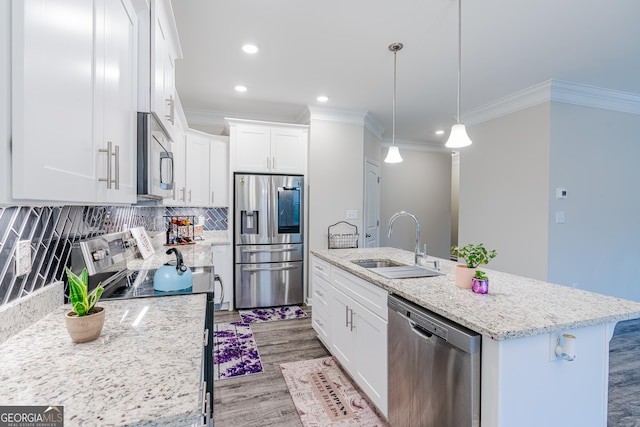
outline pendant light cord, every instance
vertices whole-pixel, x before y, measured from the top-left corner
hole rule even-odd
[[[392,121],[392,145],[395,145],[395,129],[396,107],[396,64],[397,54],[397,50],[398,49],[394,50],[394,81],[393,88]]]
[[[461,87],[461,0],[458,0],[458,76],[457,87],[458,91],[457,104],[457,123],[460,124],[460,109]]]

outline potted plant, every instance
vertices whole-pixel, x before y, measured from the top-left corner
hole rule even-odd
[[[461,288],[472,288],[473,281],[473,277],[476,273],[476,268],[480,265],[487,265],[491,259],[495,258],[497,254],[496,250],[487,250],[481,243],[476,245],[472,244],[468,244],[462,247],[452,246],[451,253],[452,254],[464,259],[466,263],[456,265],[455,274],[455,285]]]
[[[69,268],[65,268],[68,280],[69,292],[69,299],[73,309],[65,314],[65,321],[68,332],[73,342],[78,343],[93,341],[99,337],[103,327],[105,318],[105,308],[95,306],[103,292],[103,288],[100,283],[96,288],[89,293],[88,290],[88,273],[86,267],[79,276],[72,272]]]
[[[472,284],[471,288],[473,292],[477,293],[484,294],[488,293],[488,289],[489,281],[488,277],[485,272],[480,270],[476,270],[474,275],[472,279]]]

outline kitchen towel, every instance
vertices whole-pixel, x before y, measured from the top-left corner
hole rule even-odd
[[[233,322],[231,323],[222,323],[214,324],[214,344],[213,348],[214,370],[214,380],[226,379],[263,372],[263,367],[253,335],[250,325],[240,322]]]
[[[333,357],[324,358],[281,364],[280,368],[303,426],[308,427],[329,425],[334,426],[363,426],[374,427],[389,426],[384,418],[360,390],[353,386],[349,378],[341,369],[339,365]]]
[[[287,320],[308,317],[308,316],[297,304],[292,306],[287,306],[268,308],[261,308],[249,310],[239,310],[239,313],[244,323],[250,324],[251,323],[265,322],[281,320]]]

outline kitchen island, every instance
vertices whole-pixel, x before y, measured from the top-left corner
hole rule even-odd
[[[206,300],[206,294],[196,294],[155,298],[102,301],[97,304],[106,308],[106,321],[100,337],[91,343],[73,344],[65,328],[64,313],[69,311],[70,305],[62,305],[42,319],[0,344],[0,405],[45,406],[64,406],[65,426],[140,426],[144,425],[165,426],[183,426],[196,424],[200,413],[199,402]]]
[[[332,273],[336,268],[381,289],[399,296],[481,334],[482,338],[481,399],[481,427],[487,427],[579,425],[584,426],[607,426],[608,359],[609,343],[617,322],[640,317],[640,303],[625,300],[486,269],[490,282],[488,294],[477,294],[468,289],[459,289],[454,284],[454,261],[439,259],[442,276],[412,279],[388,279],[352,262],[359,260],[378,260],[387,259],[408,265],[414,264],[414,253],[393,248],[369,248],[363,249],[312,250],[313,256],[331,265]],[[565,332],[576,336],[576,359],[571,361],[555,357],[556,339]],[[316,299],[313,288],[310,293]],[[429,261],[437,260],[429,256]]]

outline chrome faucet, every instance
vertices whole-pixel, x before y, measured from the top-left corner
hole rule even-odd
[[[427,259],[426,244],[424,246],[424,250],[422,253],[420,250],[420,224],[416,216],[408,212],[404,211],[396,212],[389,220],[388,225],[388,230],[387,237],[390,238],[392,233],[393,222],[399,217],[404,216],[409,216],[415,221],[416,225],[416,235],[415,258],[415,264],[419,266],[421,265],[420,258]]]

